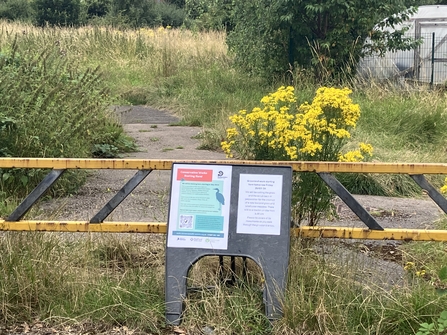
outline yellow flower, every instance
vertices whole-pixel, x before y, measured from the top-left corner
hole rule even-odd
[[[372,156],[373,150],[374,150],[371,144],[367,144],[362,142],[362,143],[359,144],[360,151],[364,154],[369,154],[367,155]]]
[[[355,150],[353,151],[347,152],[346,154],[342,155],[340,153],[339,157],[339,161],[342,162],[358,162],[362,161],[364,157],[363,156],[359,150]]]
[[[446,176],[444,183],[444,185],[440,188],[440,192],[443,194],[446,194],[447,192],[447,178]]]
[[[404,270],[408,271],[413,269],[415,267],[415,263],[413,262],[407,262],[405,266],[404,265]]]
[[[425,270],[419,270],[421,271],[416,271],[416,276],[421,277],[425,276],[426,272]]]
[[[259,159],[323,160],[358,161],[363,160],[363,155],[371,155],[373,149],[371,145],[363,143],[359,145],[359,149],[342,155],[337,152],[351,136],[349,130],[355,126],[360,114],[360,109],[358,105],[353,103],[349,96],[353,92],[346,88],[341,89],[324,87],[318,89],[314,98],[311,103],[306,102],[297,107],[295,92],[292,86],[281,86],[274,92],[266,95],[260,101],[262,106],[253,108],[250,113],[244,109],[229,117],[234,126],[227,130],[227,142],[222,142],[222,147],[225,152],[237,153],[240,157],[250,159],[254,158]]]
[[[445,185],[441,187],[440,190],[442,194],[446,194],[447,192],[447,185]]]
[[[227,138],[229,139],[237,137],[239,133],[238,132],[236,128],[228,128],[227,131]]]

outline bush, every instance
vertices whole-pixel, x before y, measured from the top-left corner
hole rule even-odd
[[[280,87],[275,93],[268,95],[261,99],[264,108],[255,107],[249,114],[245,109],[229,118],[236,127],[227,129],[227,141],[222,142],[222,147],[229,158],[235,156],[244,159],[264,160],[333,161],[341,161],[350,162],[361,161],[372,154],[372,146],[361,142],[358,149],[342,154],[342,149],[350,136],[349,130],[355,127],[360,114],[360,106],[353,103],[349,96],[351,92],[348,88],[340,89],[323,87],[317,90],[315,98],[310,104],[306,102],[298,106],[294,87]],[[310,225],[315,225],[322,216],[330,210],[331,205],[332,193],[321,179],[315,173],[306,172],[294,174],[292,203],[295,214],[295,222],[300,223],[306,221]]]
[[[0,58],[0,96],[1,106],[0,123],[1,155],[17,157],[91,157],[97,145],[113,145],[122,149],[131,149],[130,142],[121,140],[124,136],[122,127],[118,124],[108,106],[112,104],[108,91],[104,86],[98,69],[82,71],[78,70],[75,64],[69,64],[56,44],[37,56],[30,55],[12,45],[9,51],[5,50]],[[24,192],[42,178],[43,171],[8,170],[0,169],[0,190],[8,194]]]
[[[178,27],[182,25],[186,17],[186,13],[185,10],[179,8],[175,5],[163,2],[160,2],[155,5],[154,9],[156,20],[157,21],[152,24],[157,25],[159,24],[166,27],[167,26]]]
[[[80,0],[35,0],[34,3],[36,14],[35,20],[38,26],[44,26],[48,25],[53,26],[77,26],[79,23],[80,12],[81,8],[81,4]]]
[[[29,1],[25,0],[6,0],[1,2],[0,3],[0,18],[2,18],[14,21],[14,20],[18,20],[26,22],[31,21],[34,16],[34,13]]]

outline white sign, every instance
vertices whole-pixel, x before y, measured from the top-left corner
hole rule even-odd
[[[283,175],[245,174],[240,174],[238,210],[237,221],[237,233],[249,234],[280,235],[281,217],[282,187]]]
[[[174,164],[172,173],[170,207],[168,226],[167,247],[189,248],[218,249],[226,250],[228,246],[228,240],[232,166],[184,164]]]

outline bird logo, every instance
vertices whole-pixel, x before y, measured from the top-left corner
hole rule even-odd
[[[219,189],[217,188],[213,189],[216,191],[216,200],[219,202],[220,206],[218,207],[221,207],[221,205],[226,205],[225,204],[225,199],[223,195],[221,194]]]

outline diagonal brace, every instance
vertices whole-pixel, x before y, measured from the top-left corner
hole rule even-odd
[[[318,174],[323,180],[341,199],[368,227],[369,229],[376,230],[385,230],[377,222],[360,204],[346,189],[336,178],[329,173],[320,172]]]
[[[422,174],[417,174],[415,175],[410,175],[410,176],[421,188],[425,190],[432,200],[446,213],[447,213],[447,201],[427,180]]]
[[[7,218],[8,221],[18,221],[23,218],[23,217],[31,208],[44,193],[53,185],[66,170],[67,169],[55,169],[45,176],[45,177],[36,187],[22,202]]]
[[[90,220],[90,223],[102,223],[119,204],[140,184],[150,173],[153,170],[151,169],[140,170],[127,182],[109,202]]]

